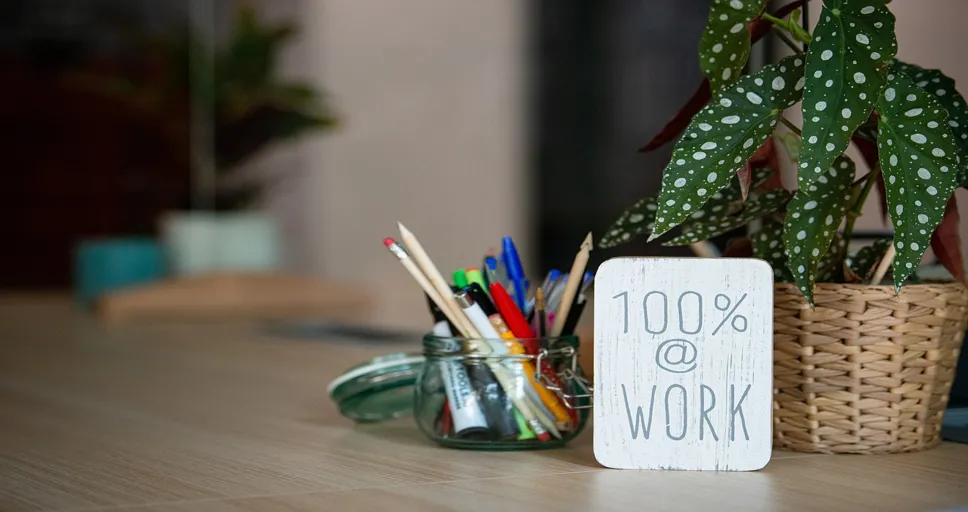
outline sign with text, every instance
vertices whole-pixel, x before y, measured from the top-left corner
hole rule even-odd
[[[615,258],[600,265],[595,280],[594,452],[597,460],[606,467],[628,469],[707,470],[746,471],[762,469],[770,459],[772,442],[773,271],[763,260],[731,258]]]

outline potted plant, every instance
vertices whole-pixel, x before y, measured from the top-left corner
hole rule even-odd
[[[251,7],[243,6],[238,10],[233,30],[224,44],[208,48],[192,30],[181,30],[173,37],[149,37],[144,31],[124,30],[138,48],[138,66],[128,72],[75,77],[76,82],[106,93],[130,106],[130,111],[156,130],[154,140],[161,141],[173,170],[191,169],[193,190],[184,197],[183,210],[170,212],[161,219],[161,229],[171,271],[177,276],[235,270],[274,270],[281,264],[281,242],[276,219],[257,208],[261,193],[267,188],[266,177],[254,178],[241,175],[240,166],[254,156],[274,144],[335,127],[336,120],[312,85],[277,77],[275,66],[279,53],[297,32],[292,24],[262,24]]]
[[[725,256],[754,256],[772,263],[775,275],[775,391],[774,438],[777,448],[828,453],[900,452],[930,448],[940,442],[940,428],[965,329],[968,301],[953,190],[968,184],[968,106],[946,74],[896,60],[895,19],[885,0],[825,0],[817,25],[811,32],[799,24],[801,0],[767,14],[764,0],[715,0],[698,48],[705,80],[695,95],[644,150],[651,150],[678,137],[657,197],[644,198],[628,208],[599,241],[607,248],[644,234],[667,245],[691,245],[745,226],[749,235],[730,241]],[[855,222],[875,186],[882,192],[882,210],[895,227],[893,237],[850,252]],[[773,30],[793,53],[748,75],[743,73],[751,43]],[[925,251],[930,245],[954,278],[946,282],[928,282],[917,273]],[[788,191],[781,185],[775,140],[786,145],[797,170],[796,190]],[[859,177],[854,162],[843,153],[854,143],[871,170]],[[796,126],[784,117],[784,111],[799,104],[803,126]],[[889,265],[893,285],[879,284]]]

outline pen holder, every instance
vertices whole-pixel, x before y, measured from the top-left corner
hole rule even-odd
[[[513,450],[554,448],[562,446],[581,433],[586,424],[591,403],[591,387],[584,377],[578,360],[579,340],[576,336],[528,339],[472,339],[440,337],[428,333],[423,340],[424,364],[416,384],[414,410],[416,422],[423,433],[441,445],[454,448],[488,450]]]

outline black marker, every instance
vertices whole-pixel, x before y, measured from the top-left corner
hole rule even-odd
[[[491,300],[489,295],[485,291],[478,283],[470,283],[462,288],[462,290],[468,293],[475,303],[479,305],[484,312],[486,316],[490,317],[492,315],[498,313],[497,309]]]
[[[578,298],[573,306],[570,310],[563,326],[562,331],[562,335],[569,335],[574,334],[578,322],[582,314],[584,308],[587,302],[586,297],[582,294],[577,296]]]
[[[482,360],[464,359],[463,365],[474,393],[477,402],[482,410],[491,433],[501,438],[508,439],[516,439],[520,432],[514,414],[513,403],[499,384],[491,371]],[[473,430],[465,434],[457,433],[462,437],[482,437],[488,434],[477,430]],[[442,311],[431,301],[431,312],[437,311],[443,316]],[[452,410],[452,416],[455,420],[455,431],[457,425],[456,418]],[[451,325],[451,332],[460,332]],[[458,287],[452,286],[453,291],[460,291]],[[480,289],[476,283],[468,286],[475,286]]]

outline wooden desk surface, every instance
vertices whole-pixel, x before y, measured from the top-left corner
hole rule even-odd
[[[446,450],[427,442],[408,419],[380,425],[356,426],[341,417],[325,395],[325,385],[345,367],[395,347],[355,347],[344,343],[271,339],[244,325],[149,325],[104,327],[74,311],[66,300],[0,300],[0,510],[138,510],[151,512],[201,510],[287,511],[350,510],[543,510],[721,510],[726,511],[835,510],[924,511],[968,505],[968,446],[947,444],[927,453],[877,456],[826,456],[777,452],[765,470],[753,473],[706,473],[603,470],[593,458],[590,429],[569,448],[544,452],[488,453]]]

